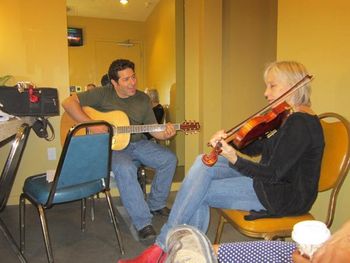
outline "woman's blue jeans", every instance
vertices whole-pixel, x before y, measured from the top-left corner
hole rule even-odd
[[[165,244],[166,236],[171,229],[177,225],[186,224],[191,225],[196,227],[204,233],[207,231],[210,217],[210,207],[246,210],[256,210],[265,209],[258,199],[253,188],[253,181],[251,178],[244,176],[229,166],[227,159],[221,156],[213,167],[209,167],[203,164],[201,157],[203,156],[198,156],[185,178],[177,195],[168,220],[166,224],[162,227],[161,232],[157,238],[156,244],[165,249]]]
[[[142,140],[135,142],[131,142],[125,150],[117,151],[113,151],[112,160],[112,170],[114,175],[111,180],[113,186],[114,178],[118,188],[123,205],[126,209],[136,229],[139,230],[152,223],[152,215],[150,211],[158,210],[165,207],[170,190],[177,163],[176,155],[167,148],[152,141],[146,140]],[[152,181],[151,190],[146,202],[141,188],[137,179],[137,170],[140,163],[155,169],[155,175]]]

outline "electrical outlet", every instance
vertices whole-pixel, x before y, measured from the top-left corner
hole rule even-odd
[[[48,160],[56,160],[56,149],[55,147],[51,147],[47,149],[48,156]]]
[[[71,86],[70,85],[69,90],[70,95],[73,95],[71,94],[82,92],[83,90],[81,86]]]

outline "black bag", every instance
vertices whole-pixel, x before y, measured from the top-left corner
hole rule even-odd
[[[59,101],[57,89],[53,88],[43,87],[37,88],[33,85],[29,83],[23,82],[12,87],[6,86],[0,86],[0,110],[14,116],[33,116],[37,117],[54,116],[59,116]]]

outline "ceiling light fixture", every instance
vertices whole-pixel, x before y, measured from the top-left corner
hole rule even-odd
[[[124,5],[128,4],[128,0],[120,0],[120,3]]]

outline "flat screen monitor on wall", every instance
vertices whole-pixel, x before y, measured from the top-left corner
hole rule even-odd
[[[78,28],[68,27],[67,37],[68,41],[68,46],[82,46],[83,44],[83,32],[82,28]]]

